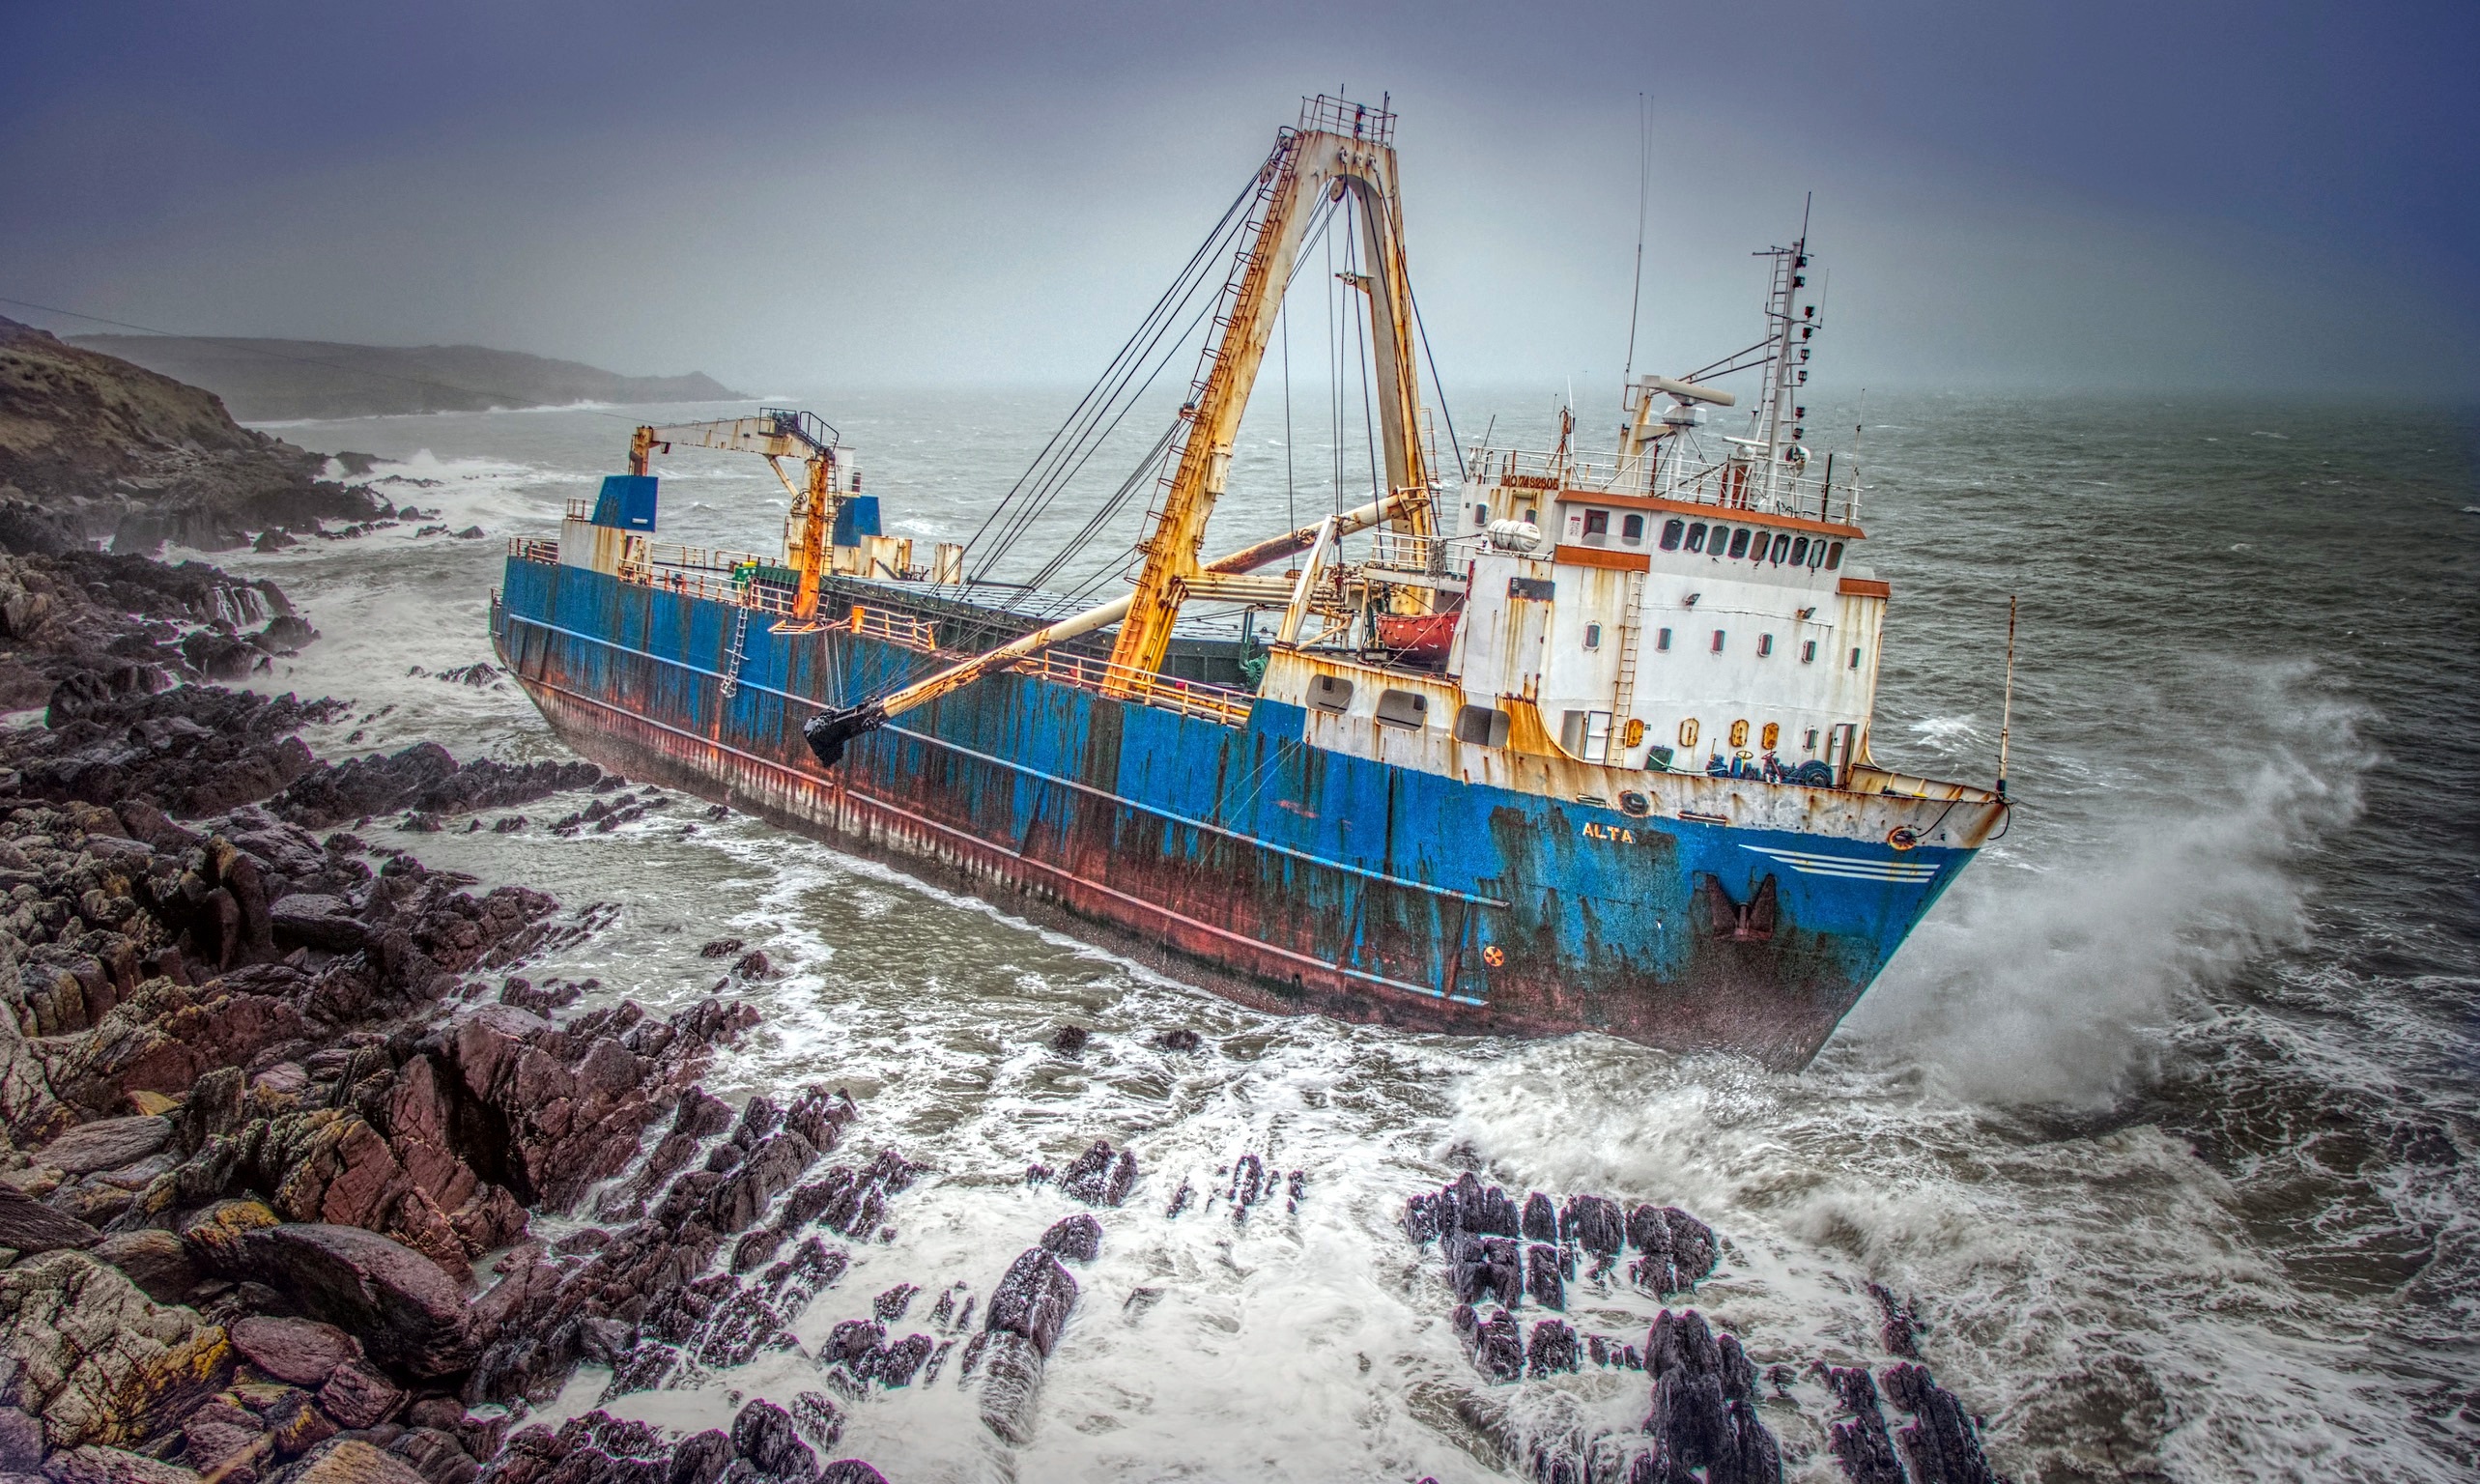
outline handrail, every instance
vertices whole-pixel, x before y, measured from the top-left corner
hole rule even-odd
[[[1135,670],[1101,659],[1052,648],[1019,661],[1014,668],[1019,672],[1129,699],[1186,716],[1202,717],[1234,727],[1245,725],[1256,699],[1244,693],[1198,681],[1191,681]]]
[[[851,608],[846,626],[853,635],[872,638],[925,654],[936,654],[935,624],[911,614],[869,608],[855,603]]]
[[[1863,487],[1849,467],[1836,474],[1831,460],[1814,475],[1804,472],[1809,466],[1729,457],[1710,460],[1675,442],[1659,452],[1633,457],[1475,447],[1471,459],[1475,483],[1531,490],[1649,497],[1724,509],[1757,510],[1854,525]]]

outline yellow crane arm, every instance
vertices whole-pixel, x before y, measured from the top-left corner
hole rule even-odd
[[[769,408],[755,415],[665,426],[642,425],[634,430],[630,457],[631,473],[644,475],[656,448],[669,452],[674,444],[765,456],[792,499],[786,533],[787,556],[799,576],[792,615],[797,622],[814,619],[828,532],[834,518],[838,450],[834,431],[814,415],[790,409]],[[798,486],[784,473],[780,460],[800,459],[806,466],[806,480]]]
[[[1120,675],[1158,671],[1168,649],[1187,578],[1198,571],[1206,526],[1228,479],[1232,448],[1316,203],[1329,195],[1355,203],[1372,271],[1367,282],[1381,396],[1380,418],[1389,494],[1426,490],[1429,474],[1417,441],[1418,392],[1412,358],[1412,314],[1405,268],[1390,114],[1358,112],[1321,98],[1305,108],[1301,128],[1284,131],[1261,173],[1255,226],[1238,252],[1220,321],[1223,327],[1186,417],[1187,433],[1158,517],[1140,548],[1145,557],[1112,658]],[[1398,501],[1390,521],[1414,534],[1431,534],[1428,502]]]

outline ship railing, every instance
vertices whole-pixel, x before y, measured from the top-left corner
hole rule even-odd
[[[1374,534],[1367,565],[1380,568],[1436,575],[1445,572],[1448,538],[1382,530]]]
[[[1391,111],[1326,95],[1303,100],[1298,128],[1303,131],[1326,130],[1383,146],[1390,143],[1395,117]]]
[[[1061,650],[1047,650],[1016,663],[1017,671],[1154,706],[1236,727],[1245,725],[1255,698],[1239,691],[1142,671],[1101,659]]]
[[[1862,487],[1850,463],[1839,471],[1832,456],[1799,465],[1731,457],[1709,459],[1675,441],[1659,451],[1626,459],[1614,454],[1476,448],[1470,461],[1474,483],[1554,495],[1562,494],[1647,497],[1725,510],[1759,511],[1840,524],[1855,524]]]
[[[925,654],[936,654],[935,623],[910,614],[869,608],[856,603],[851,609],[847,623],[848,631],[857,636],[871,638]]]
[[[556,564],[559,558],[559,543],[556,539],[515,536],[508,540],[508,555],[519,559],[540,564]]]
[[[655,566],[727,572],[744,565],[766,564],[764,558],[750,553],[671,543],[649,543],[647,549],[649,559]]]
[[[566,500],[564,506],[564,517],[569,520],[591,521],[594,501],[581,498],[571,498]]]

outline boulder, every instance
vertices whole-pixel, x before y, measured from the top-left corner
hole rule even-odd
[[[200,1484],[201,1476],[196,1471],[115,1447],[88,1444],[56,1453],[44,1462],[43,1476],[54,1484]]]
[[[31,1199],[12,1185],[0,1182],[0,1245],[27,1255],[90,1246],[100,1241],[101,1234],[89,1224]]]
[[[263,1372],[281,1381],[312,1388],[323,1385],[338,1367],[360,1356],[361,1347],[351,1335],[331,1325],[307,1320],[252,1316],[234,1322],[229,1332],[232,1343],[244,1358]]]
[[[404,1461],[362,1440],[338,1436],[313,1448],[287,1475],[287,1484],[427,1484],[420,1473]]]
[[[466,1324],[466,1301],[456,1283],[434,1261],[388,1238],[356,1228],[318,1223],[283,1223],[242,1232],[226,1265],[217,1269],[223,1275],[259,1281],[293,1298],[305,1312],[359,1336],[372,1360],[420,1379],[465,1370],[477,1349]]]
[[[349,1360],[337,1366],[318,1392],[318,1408],[348,1429],[369,1429],[389,1418],[405,1400],[405,1393],[361,1360]]]
[[[100,1120],[77,1126],[51,1141],[36,1156],[38,1162],[52,1165],[72,1176],[117,1169],[143,1159],[160,1150],[173,1139],[174,1124],[163,1117],[133,1116]]]
[[[1107,1141],[1098,1141],[1072,1162],[1061,1180],[1060,1188],[1065,1195],[1089,1205],[1117,1207],[1127,1197],[1138,1171],[1132,1154],[1124,1150],[1115,1152]]]
[[[153,1227],[106,1235],[90,1249],[93,1256],[119,1269],[147,1295],[160,1304],[185,1304],[203,1276],[178,1235]]]
[[[370,939],[369,929],[356,918],[349,904],[342,898],[319,893],[299,893],[282,898],[270,905],[271,926],[278,947],[302,946],[338,953],[349,953],[365,947]]]
[[[814,1477],[817,1470],[815,1456],[800,1437],[792,1419],[784,1409],[760,1398],[748,1402],[733,1419],[730,1435],[733,1450],[760,1472],[781,1479],[807,1481]]]

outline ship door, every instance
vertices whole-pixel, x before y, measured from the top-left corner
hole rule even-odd
[[[1829,728],[1824,761],[1833,772],[1836,787],[1847,786],[1849,770],[1856,759],[1854,756],[1857,730],[1856,724],[1840,724]]]

